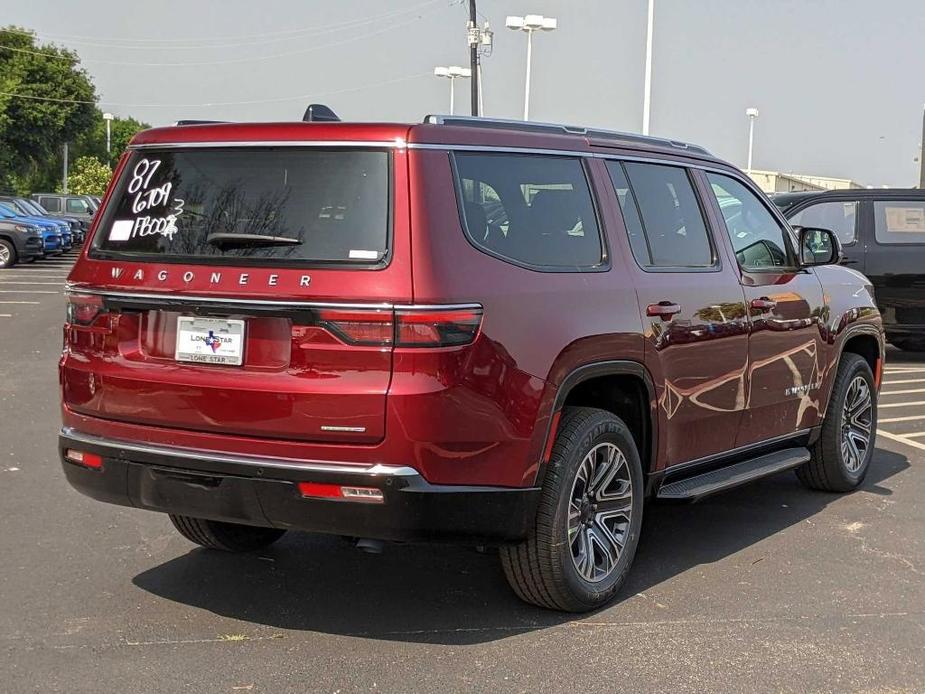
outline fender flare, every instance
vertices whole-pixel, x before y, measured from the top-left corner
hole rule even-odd
[[[648,460],[648,469],[643,470],[644,475],[651,473],[655,463],[655,458],[658,448],[658,413],[656,392],[654,382],[649,372],[642,363],[629,360],[608,360],[584,364],[575,368],[564,377],[557,387],[557,391],[546,427],[536,479],[535,486],[542,485],[548,463],[546,452],[551,449],[551,438],[555,436],[561,411],[569,394],[577,385],[588,380],[604,376],[633,376],[639,378],[645,386],[649,402],[649,431],[643,432],[642,436],[647,440],[648,450],[639,452],[647,455],[643,458]]]

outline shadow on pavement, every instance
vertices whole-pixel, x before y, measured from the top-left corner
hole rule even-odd
[[[381,555],[364,554],[338,538],[295,533],[264,552],[252,555],[232,555],[198,549],[135,576],[134,584],[155,595],[228,617],[279,628],[400,641],[462,645],[498,640],[517,633],[556,626],[573,618],[568,615],[540,610],[519,602],[508,589],[494,551],[483,554],[466,547],[389,545]],[[805,490],[790,471],[692,505],[649,505],[636,561],[618,602],[699,565],[713,563],[818,513],[839,496]],[[892,494],[879,484],[910,466],[906,457],[878,448],[861,493]]]

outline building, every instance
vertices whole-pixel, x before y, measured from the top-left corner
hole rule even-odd
[[[765,193],[782,192],[817,191],[863,188],[864,186],[850,179],[816,176],[754,169],[749,172],[750,176]]]

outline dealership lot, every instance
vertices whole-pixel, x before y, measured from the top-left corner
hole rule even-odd
[[[650,506],[637,561],[619,601],[605,610],[579,618],[540,611],[520,603],[508,590],[494,557],[465,548],[394,546],[381,555],[363,555],[338,539],[296,535],[255,556],[231,557],[196,549],[174,532],[165,516],[99,504],[79,496],[65,484],[54,449],[58,421],[55,365],[60,348],[64,279],[74,256],[61,257],[0,272],[0,471],[0,557],[0,647],[3,651],[0,679],[2,691],[125,691],[127,681],[134,690],[245,691],[301,691],[560,690],[923,691],[925,680],[925,356],[890,350],[881,400],[879,449],[863,489],[846,497],[806,491],[789,472],[690,506]]]

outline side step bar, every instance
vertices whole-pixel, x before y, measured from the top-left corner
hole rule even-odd
[[[810,452],[805,448],[789,448],[690,477],[664,484],[658,491],[657,498],[675,501],[695,501],[710,494],[732,488],[778,472],[796,467],[810,460]]]

